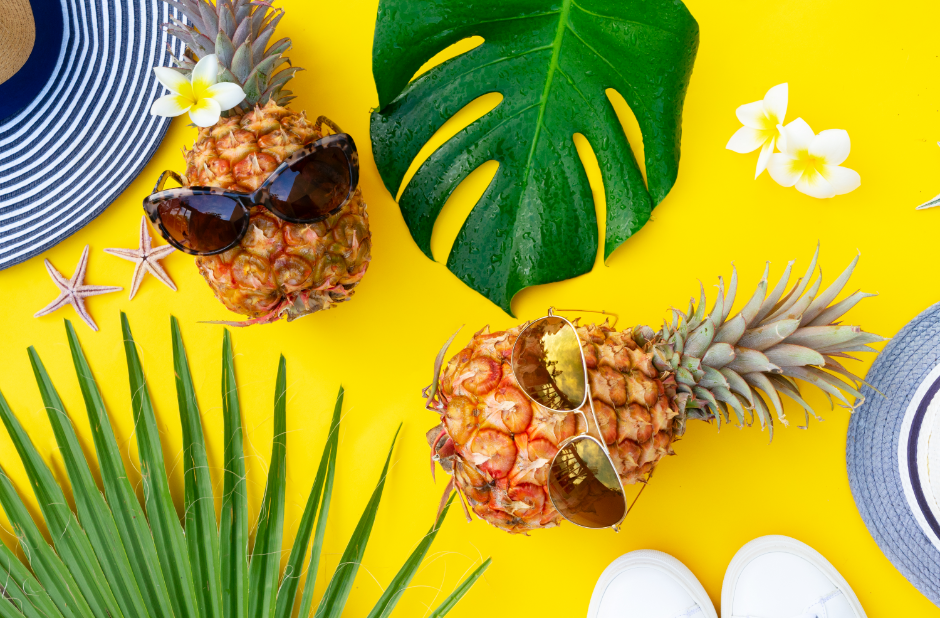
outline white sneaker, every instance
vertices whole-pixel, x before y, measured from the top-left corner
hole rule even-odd
[[[866,614],[848,583],[824,557],[812,548],[794,539],[783,536],[766,536],[747,543],[735,555],[726,572],[722,589],[721,606],[723,618],[866,618]]]
[[[652,550],[639,550],[623,555],[606,568],[595,587],[588,611],[588,618],[718,618],[715,609],[702,585],[686,566],[668,554]]]

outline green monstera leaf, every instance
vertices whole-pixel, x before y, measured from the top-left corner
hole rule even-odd
[[[372,114],[371,131],[374,156],[387,189],[396,196],[409,166],[430,137],[452,116],[476,98],[496,91],[504,98],[495,108],[448,140],[421,165],[400,198],[400,207],[414,240],[430,258],[433,225],[451,192],[475,169],[491,159],[499,163],[498,171],[456,238],[446,266],[462,280],[510,313],[511,298],[524,287],[566,279],[590,271],[597,253],[598,229],[591,189],[573,139],[580,132],[591,144],[601,169],[607,201],[605,258],[643,226],[676,181],[680,151],[681,112],[698,45],[698,24],[680,0],[381,0],[374,38],[373,71],[381,107]],[[605,90],[619,91],[635,114],[644,136],[648,190],[625,134]],[[485,42],[410,81],[423,64],[450,45],[475,35]]]

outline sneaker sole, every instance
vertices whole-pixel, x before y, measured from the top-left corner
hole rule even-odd
[[[606,568],[599,579],[592,595],[588,611],[587,618],[596,618],[603,595],[614,578],[628,569],[639,567],[645,567],[657,569],[667,574],[680,583],[692,598],[701,607],[704,618],[719,618],[712,602],[702,585],[692,572],[680,561],[668,554],[654,550],[637,550],[619,557]]]
[[[744,568],[754,559],[764,554],[781,551],[802,557],[826,575],[841,591],[858,618],[867,618],[865,613],[856,595],[845,579],[825,557],[813,548],[793,538],[777,535],[772,535],[756,539],[744,545],[733,557],[726,571],[722,586],[721,605],[723,616],[726,608],[731,608],[736,584]]]

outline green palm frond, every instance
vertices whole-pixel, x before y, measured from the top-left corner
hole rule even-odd
[[[337,618],[342,615],[372,531],[387,476],[396,433],[378,483],[319,604],[313,613],[314,590],[334,481],[344,389],[339,390],[326,443],[284,574],[280,570],[286,491],[286,359],[280,358],[275,390],[274,441],[254,547],[248,552],[249,528],[242,428],[230,334],[223,334],[222,387],[225,443],[221,521],[217,521],[202,422],[178,321],[171,319],[173,357],[184,449],[184,520],[182,525],[173,505],[157,424],[142,367],[126,316],[121,315],[145,505],[138,501],[125,469],[106,407],[71,323],[66,320],[66,333],[92,432],[104,492],[98,489],[69,416],[36,350],[29,348],[29,358],[62,457],[76,507],[72,512],[64,492],[1,394],[0,415],[25,468],[53,543],[48,544],[4,470],[0,466],[0,505],[10,521],[28,565],[18,561],[12,548],[0,543],[0,618],[291,618],[298,603],[300,618]],[[368,618],[388,618],[424,559],[449,508],[450,501],[383,594]],[[444,616],[485,572],[491,561],[486,559],[430,616]],[[308,576],[301,590],[305,562]]]

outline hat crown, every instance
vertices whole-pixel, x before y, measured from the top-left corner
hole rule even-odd
[[[36,31],[34,16],[28,0],[8,0],[0,14],[0,40],[4,41],[5,54],[0,55],[0,85],[6,81],[22,68],[28,59],[35,43]]]

